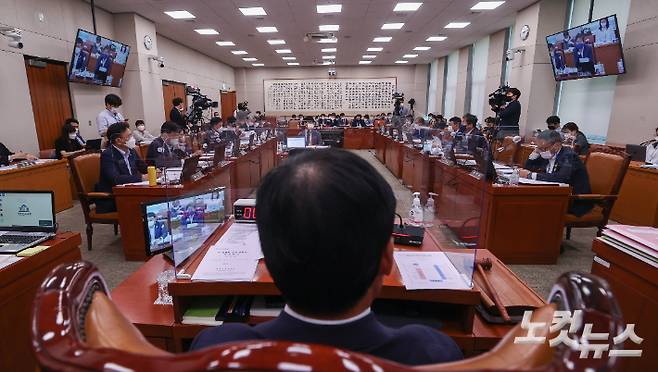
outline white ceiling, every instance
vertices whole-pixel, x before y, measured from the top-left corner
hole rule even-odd
[[[409,59],[409,64],[427,64],[437,57],[443,56],[489,34],[507,27],[513,23],[516,12],[538,0],[509,0],[494,10],[473,12],[469,9],[480,0],[404,0],[424,3],[416,12],[393,12],[398,0],[190,0],[95,0],[98,6],[113,13],[135,12],[155,22],[158,33],[234,67],[252,67],[252,62],[243,61],[243,57],[253,57],[268,67],[287,66],[285,62],[298,62],[303,66],[313,65],[315,61],[322,61],[321,48],[337,47],[336,65],[357,65],[363,54],[377,54],[370,65],[392,65],[405,54],[418,54],[417,58]],[[318,26],[324,24],[339,24],[341,29],[336,33],[339,41],[335,44],[322,44],[303,42],[305,33],[318,31]],[[342,13],[317,14],[316,4],[342,3]],[[169,10],[187,10],[197,17],[193,20],[174,20],[162,12]],[[244,16],[237,8],[260,6],[267,12],[266,16]],[[465,29],[444,29],[449,22],[472,22]],[[380,30],[383,23],[405,23],[401,30]],[[202,28],[213,28],[219,31],[220,35],[200,35],[193,30]],[[276,26],[278,33],[258,33],[255,27]],[[439,42],[425,42],[427,36],[445,35],[449,39]],[[373,38],[378,36],[392,36],[392,41],[388,43],[372,43]],[[235,42],[235,47],[220,47],[214,43],[219,40],[227,40]],[[285,39],[286,45],[268,45],[267,39]],[[432,46],[429,51],[411,51],[415,46]],[[382,52],[366,52],[367,47],[384,47]],[[292,49],[292,54],[276,54],[275,49]],[[230,50],[246,50],[248,55],[233,55]],[[283,61],[282,56],[297,56],[297,61]]]

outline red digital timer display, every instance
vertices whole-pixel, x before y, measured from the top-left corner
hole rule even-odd
[[[234,208],[234,217],[236,221],[249,222],[256,222],[256,206],[240,206],[236,205]]]

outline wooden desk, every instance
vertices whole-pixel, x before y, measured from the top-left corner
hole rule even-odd
[[[616,298],[626,323],[635,324],[635,333],[644,340],[640,346],[629,341],[625,345],[625,349],[643,349],[642,358],[621,358],[621,364],[620,371],[648,371],[653,369],[658,361],[658,354],[654,351],[658,350],[658,321],[656,317],[658,310],[658,269],[614,248],[602,241],[595,239],[593,243],[593,250],[596,255],[592,265],[591,272],[607,280]]]
[[[18,168],[6,170],[0,170],[0,183],[2,189],[9,190],[53,191],[55,200],[55,211],[60,212],[72,207],[72,194],[70,180],[70,176],[67,159],[47,161],[40,164],[24,168]]]
[[[375,155],[376,157],[381,163],[386,164],[385,159],[386,149],[388,142],[385,136],[382,135],[378,133],[374,135],[374,141]]]
[[[370,149],[374,147],[374,135],[375,131],[374,128],[344,128],[344,137],[343,148],[348,149]]]
[[[139,261],[147,259],[144,236],[144,227],[141,213],[142,203],[166,199],[218,187],[226,187],[228,192],[225,201],[225,210],[230,211],[235,200],[249,196],[258,185],[261,178],[274,167],[276,152],[276,141],[273,139],[257,147],[245,155],[240,157],[225,165],[214,169],[200,180],[182,185],[174,185],[168,186],[160,185],[152,187],[140,185],[115,186],[113,192],[117,207],[124,255],[127,260]]]
[[[404,144],[393,140],[387,137],[378,134],[376,135],[383,138],[386,143],[385,148],[385,152],[384,157],[386,166],[393,175],[398,178],[402,178],[402,166],[403,152]]]
[[[640,168],[641,162],[631,162],[622,184],[618,198],[614,205],[610,218],[619,223],[633,225],[658,227],[658,170],[650,169]]]
[[[32,355],[31,335],[32,306],[37,289],[50,271],[59,264],[75,262],[81,259],[79,247],[81,242],[81,238],[79,233],[64,232],[59,234],[54,238],[41,244],[50,246],[50,248],[33,256],[24,258],[20,261],[0,270],[0,371],[35,371],[37,367],[36,359]]]
[[[431,189],[431,167],[430,156],[422,153],[418,150],[407,145],[402,147],[402,179],[405,186],[409,187],[412,191],[421,193],[422,197],[426,197]]]

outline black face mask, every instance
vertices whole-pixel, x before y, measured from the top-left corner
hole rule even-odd
[[[508,102],[514,101],[513,100],[513,96],[506,96],[505,100]]]

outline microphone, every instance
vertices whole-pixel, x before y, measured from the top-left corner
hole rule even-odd
[[[520,143],[522,138],[521,137],[517,135],[512,138],[512,143],[508,144],[505,146],[500,147],[495,150],[499,153],[501,153],[504,151],[510,146],[513,144],[518,144]]]

